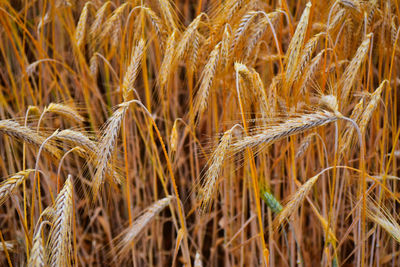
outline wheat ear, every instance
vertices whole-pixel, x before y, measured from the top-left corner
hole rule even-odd
[[[204,111],[207,106],[209,92],[213,82],[217,68],[220,52],[220,47],[221,43],[218,43],[214,48],[210,54],[208,61],[203,70],[202,75],[202,80],[194,101],[194,116],[200,115]]]
[[[35,170],[32,169],[28,169],[21,171],[13,175],[9,178],[1,183],[0,186],[0,206],[11,196],[28,176],[28,175]]]
[[[80,115],[78,111],[72,107],[67,105],[55,103],[51,103],[45,108],[44,112],[51,112],[57,114],[74,121],[80,123],[84,122],[84,118]]]
[[[47,223],[49,222],[45,221],[41,223],[40,223],[39,227],[35,231],[33,240],[33,244],[31,249],[28,261],[28,267],[42,267],[46,266],[46,259],[45,250],[43,245],[42,232],[42,226]]]
[[[345,70],[342,76],[343,77],[338,83],[338,85],[341,90],[341,100],[344,104],[348,102],[348,96],[350,95],[351,89],[355,81],[360,68],[366,57],[368,53],[369,48],[372,34],[368,34],[362,43],[357,50],[355,55]]]
[[[15,138],[20,139],[26,142],[40,147],[45,140],[45,138],[38,134],[28,127],[19,125],[17,122],[10,120],[0,120],[0,133],[2,133]],[[44,145],[45,150],[50,153],[57,158],[59,158],[61,154],[60,150],[49,142]]]
[[[333,122],[341,118],[341,114],[324,111],[322,112],[318,112],[311,114],[306,114],[299,117],[289,119],[285,122],[277,125],[271,126],[267,129],[258,134],[247,136],[231,144],[231,150],[235,153],[241,152],[248,147],[255,147],[262,144],[267,145],[271,144],[281,139],[324,125],[328,123]]]
[[[384,80],[371,96],[371,100],[370,101],[366,107],[361,117],[360,123],[360,130],[362,135],[364,135],[367,126],[372,116],[372,115],[376,108],[378,104],[381,97],[382,92],[388,82],[387,80]]]
[[[374,201],[370,196],[367,201],[367,215],[369,219],[375,223],[380,226],[395,240],[400,243],[400,226],[395,219],[384,206],[380,205]]]
[[[275,229],[275,230],[285,222],[293,213],[298,208],[313,186],[318,179],[320,174],[317,174],[317,175],[311,178],[300,187],[290,198],[288,202],[283,209],[279,212],[278,216],[274,219],[273,225],[273,229]]]
[[[204,181],[201,188],[199,197],[201,201],[201,205],[203,212],[207,208],[216,190],[217,179],[223,165],[224,159],[229,147],[230,142],[232,137],[232,128],[225,132],[221,138],[220,142],[213,154],[210,160],[209,167],[206,172],[204,176]]]
[[[127,253],[131,247],[132,243],[136,238],[153,219],[159,213],[167,206],[170,204],[173,198],[172,195],[164,198],[157,201],[147,208],[145,212],[139,217],[135,220],[131,226],[125,230],[115,239],[117,242],[116,247],[117,251],[117,255],[120,256]]]
[[[203,262],[202,264],[201,256],[198,250],[195,255],[194,266],[195,267],[203,267]]]
[[[71,230],[73,210],[73,198],[72,193],[73,191],[72,178],[70,174],[64,184],[63,188],[58,195],[55,202],[54,207],[54,218],[52,221],[52,227],[50,231],[49,243],[47,248],[49,252],[49,259],[48,264],[51,266],[70,266],[71,244]]]
[[[105,127],[103,136],[102,136],[100,141],[100,145],[96,151],[97,157],[96,164],[97,162],[96,170],[93,178],[93,182],[92,189],[93,197],[96,198],[98,194],[102,184],[104,183],[104,179],[108,164],[113,152],[122,122],[129,105],[128,103],[121,103],[119,107],[108,120]]]
[[[290,87],[294,79],[300,57],[301,49],[303,45],[307,30],[310,13],[311,6],[311,2],[308,2],[303,12],[295,32],[290,42],[287,52],[286,76],[286,84]]]
[[[128,98],[128,92],[134,88],[134,83],[137,77],[139,70],[139,68],[143,59],[143,55],[145,46],[145,43],[143,39],[140,39],[138,43],[135,47],[133,51],[130,63],[126,72],[123,79],[122,89],[123,93],[124,101],[131,100],[129,99]]]
[[[92,42],[90,43],[94,43],[96,41],[96,37],[99,36],[100,31],[101,33],[101,28],[106,17],[106,13],[108,9],[108,8],[111,4],[111,1],[106,1],[96,13],[94,21],[92,24],[90,28],[90,38]]]
[[[172,69],[174,69],[174,67],[170,65],[174,63],[174,57],[176,41],[176,36],[177,32],[175,30],[168,38],[166,42],[166,51],[164,55],[158,76],[158,82],[161,90],[166,90],[164,89],[166,85]]]
[[[78,22],[75,33],[75,40],[78,48],[81,48],[85,43],[87,29],[88,13],[89,10],[88,9],[91,2],[89,1],[90,2],[86,2],[83,8],[79,19]]]

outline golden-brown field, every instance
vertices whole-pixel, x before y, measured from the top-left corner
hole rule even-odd
[[[400,3],[396,0],[198,0],[87,1],[83,0],[0,0],[0,266],[333,266],[400,266],[399,102],[400,70]]]

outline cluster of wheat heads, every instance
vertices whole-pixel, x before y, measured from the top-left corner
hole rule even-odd
[[[360,0],[301,1],[219,0],[151,0],[137,1],[3,0],[0,6],[0,266],[238,266],[397,266],[400,262],[399,193],[399,120],[398,113],[400,5],[398,1]]]

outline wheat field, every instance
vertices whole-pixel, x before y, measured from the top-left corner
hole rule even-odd
[[[111,0],[0,0],[0,266],[291,266],[400,266],[399,103],[400,69],[400,2],[395,0],[197,0]]]

